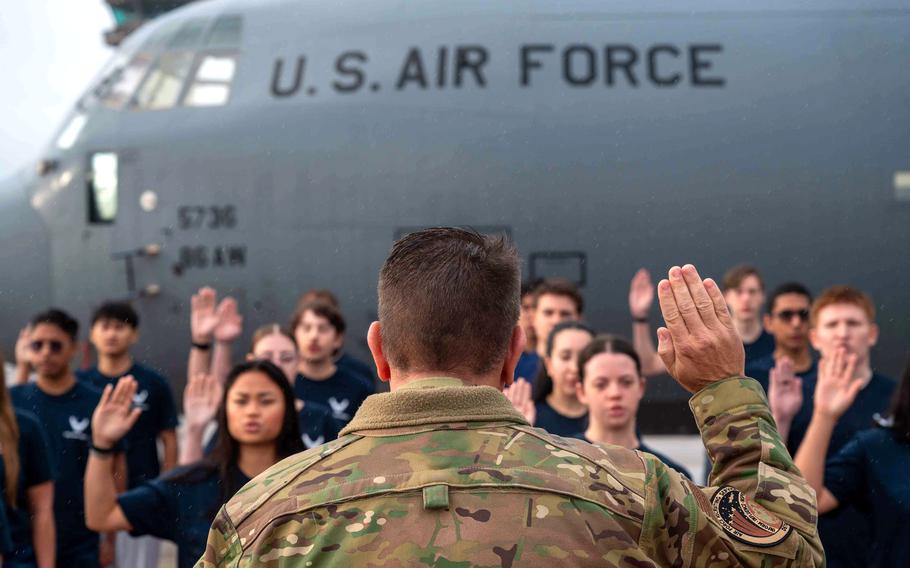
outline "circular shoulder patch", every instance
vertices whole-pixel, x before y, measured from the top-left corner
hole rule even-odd
[[[725,532],[740,542],[759,547],[771,547],[777,545],[789,536],[792,527],[733,487],[725,486],[717,490],[712,498],[711,503],[715,517],[720,523]]]

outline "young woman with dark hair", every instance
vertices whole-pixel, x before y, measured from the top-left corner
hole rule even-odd
[[[673,469],[690,478],[690,472],[674,461],[646,446],[640,440],[637,429],[637,411],[645,392],[646,380],[642,373],[641,360],[633,345],[625,340],[615,336],[603,335],[595,338],[578,355],[578,365],[579,379],[577,388],[579,400],[588,407],[588,426],[578,437],[593,443],[601,443],[619,446],[652,454]]]
[[[511,387],[504,391],[507,397],[532,425],[561,436],[572,436],[585,429],[587,422],[587,408],[577,399],[576,386],[578,380],[577,355],[594,336],[594,331],[584,323],[574,320],[567,320],[556,324],[548,336],[543,364],[534,382],[532,395],[530,383],[523,380],[516,380]]]
[[[853,377],[858,358],[841,347],[834,356],[820,361],[814,397],[813,414],[806,434],[793,460],[816,492],[819,515],[852,504],[868,515],[872,523],[874,536],[871,543],[863,543],[869,550],[868,565],[875,567],[905,566],[910,555],[910,408],[910,359],[905,369],[893,402],[891,417],[878,427],[860,431],[827,462],[825,458],[834,429],[839,419],[849,408],[866,383]]]
[[[269,361],[253,361],[237,365],[227,376],[217,420],[220,431],[229,434],[220,436],[214,450],[200,462],[176,469],[156,479],[117,496],[114,489],[109,449],[127,433],[141,411],[130,404],[137,385],[129,376],[122,379],[115,388],[107,386],[92,419],[93,447],[85,475],[86,523],[95,530],[104,531],[126,530],[135,535],[148,534],[175,542],[178,547],[178,567],[190,568],[203,553],[209,526],[219,507],[252,478],[279,461],[304,449],[299,432],[293,392],[283,372]]]

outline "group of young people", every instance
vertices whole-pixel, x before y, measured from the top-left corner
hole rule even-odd
[[[732,268],[723,279],[724,294],[746,354],[746,375],[757,380],[766,391],[774,420],[791,454],[816,491],[821,515],[817,523],[830,567],[899,566],[910,553],[910,477],[902,474],[910,464],[910,364],[898,383],[875,371],[870,352],[878,338],[875,304],[865,292],[848,286],[832,286],[814,298],[808,287],[796,282],[782,283],[768,295],[759,270],[745,265]],[[582,319],[583,299],[577,287],[565,280],[545,280],[525,289],[522,299],[522,325],[530,341],[516,372],[516,381],[506,395],[530,422],[549,431],[652,453],[671,467],[688,476],[686,469],[641,443],[636,416],[648,379],[667,372],[654,345],[650,316],[655,293],[649,273],[643,269],[634,276],[628,293],[633,342],[610,335],[597,335]],[[712,464],[706,464],[709,478]]]
[[[94,312],[88,337],[98,357],[95,366],[76,370],[79,323],[64,311],[52,309],[35,316],[19,337],[12,388],[0,379],[0,477],[4,489],[0,507],[0,561],[4,567],[157,567],[160,539],[176,542],[179,568],[192,567],[204,551],[208,530],[218,509],[249,480],[286,457],[334,439],[375,387],[371,368],[343,352],[345,324],[334,295],[324,290],[314,290],[301,297],[288,328],[274,322],[257,329],[242,364],[234,364],[233,345],[243,332],[243,319],[233,298],[218,300],[215,290],[203,288],[191,300],[191,342],[187,384],[183,394],[183,431],[178,445],[176,404],[168,381],[153,369],[136,361],[132,354],[139,339],[139,316],[128,303],[107,302]]]
[[[0,386],[0,479],[4,483],[0,511],[0,556],[5,566],[37,567],[157,566],[159,538],[177,543],[179,567],[190,567],[203,552],[209,526],[218,508],[246,482],[283,458],[334,439],[375,387],[373,368],[343,352],[346,325],[335,297],[327,290],[312,290],[301,297],[287,327],[274,322],[257,328],[240,365],[235,346],[244,329],[236,301],[204,287],[191,299],[191,344],[183,402],[183,430],[178,444],[176,403],[167,379],[134,359],[132,352],[139,339],[139,317],[127,303],[104,303],[92,316],[89,334],[98,362],[86,369],[74,369],[79,323],[63,311],[51,309],[34,317],[16,345],[15,387]],[[723,281],[724,294],[746,352],[746,373],[765,388],[777,427],[818,496],[820,531],[830,566],[887,566],[905,555],[910,517],[910,478],[899,473],[910,464],[910,369],[898,383],[875,372],[869,354],[877,339],[874,304],[864,292],[845,286],[831,287],[816,298],[800,283],[783,283],[766,296],[763,279],[755,268],[741,265],[728,272]],[[506,395],[529,422],[552,433],[652,453],[670,467],[691,478],[686,468],[643,444],[636,416],[649,379],[666,372],[654,344],[650,318],[655,292],[649,273],[641,269],[632,280],[629,297],[633,341],[598,333],[583,319],[584,300],[577,286],[567,280],[547,279],[523,288],[520,322],[529,341]]]

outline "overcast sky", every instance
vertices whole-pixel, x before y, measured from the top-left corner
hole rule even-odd
[[[113,52],[103,43],[102,32],[112,27],[112,19],[103,0],[12,0],[3,2],[0,11],[0,68],[3,74],[0,92],[0,180],[34,161],[60,124],[69,110]]]

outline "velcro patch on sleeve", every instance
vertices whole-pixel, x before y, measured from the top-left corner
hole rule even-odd
[[[727,486],[718,489],[714,494],[711,500],[712,509],[715,517],[719,522],[724,531],[737,540],[746,544],[759,547],[773,547],[784,541],[789,535],[792,530],[791,526],[735,488]]]

